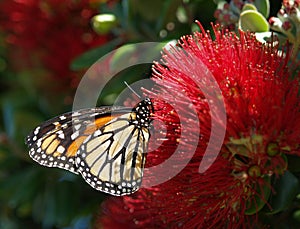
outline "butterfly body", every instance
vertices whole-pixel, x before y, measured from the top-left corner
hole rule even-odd
[[[39,164],[50,167],[56,167],[68,170],[76,174],[81,174],[87,183],[97,190],[117,196],[130,194],[136,191],[141,185],[148,143],[150,135],[151,116],[154,112],[151,100],[147,98],[139,103],[132,109],[120,107],[102,107],[77,111],[64,114],[48,121],[38,127],[27,137],[26,142],[30,149],[29,154],[33,160],[37,161]]]

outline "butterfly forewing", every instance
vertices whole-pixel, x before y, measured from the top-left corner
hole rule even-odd
[[[45,166],[52,167],[57,167],[65,169],[77,174],[77,169],[75,163],[75,156],[79,147],[85,139],[95,131],[98,127],[104,125],[101,123],[101,119],[110,120],[114,117],[110,115],[112,111],[110,107],[102,107],[98,108],[81,110],[79,111],[66,113],[62,115],[49,120],[36,128],[26,139],[26,144],[30,147],[29,154],[32,159]],[[124,108],[115,108],[119,111],[113,114],[117,115],[128,111],[128,108],[125,112]]]
[[[26,143],[30,148],[29,155],[36,161],[42,165],[50,167],[57,167],[65,169],[77,174],[80,173],[87,183],[97,190],[114,195],[124,195],[133,193],[140,187],[142,179],[148,142],[150,137],[149,129],[151,121],[150,115],[154,112],[151,99],[145,99],[132,109],[117,107],[103,107],[83,110],[67,113],[50,120],[35,129],[26,139]]]

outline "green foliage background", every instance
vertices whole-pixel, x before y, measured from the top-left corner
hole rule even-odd
[[[102,202],[107,196],[90,188],[81,178],[66,171],[41,167],[30,159],[24,141],[27,134],[35,127],[42,122],[61,113],[71,110],[72,98],[75,92],[74,88],[64,88],[64,90],[56,91],[50,85],[55,83],[43,75],[43,69],[37,69],[33,68],[25,71],[14,71],[13,63],[9,62],[8,55],[12,47],[8,46],[5,41],[5,35],[3,32],[0,36],[0,171],[0,228],[6,229],[25,228],[90,228]],[[210,23],[215,20],[213,15],[217,5],[212,1],[202,0],[147,0],[143,1],[135,0],[115,1],[113,7],[109,7],[105,2],[98,6],[99,12],[115,14],[118,22],[109,27],[108,32],[111,38],[109,42],[78,57],[74,57],[73,64],[64,68],[70,68],[75,71],[81,71],[87,68],[103,55],[117,47],[129,43],[149,41],[161,42],[179,38],[183,35],[189,34],[196,28],[194,21],[199,20],[206,29],[210,29]],[[112,103],[114,97],[109,95],[118,93],[124,87],[123,83],[124,79],[130,83],[149,75],[151,65],[145,65],[129,69],[119,74],[116,82],[111,83],[105,91],[100,104],[107,104]],[[292,228],[299,223],[300,213],[299,201],[294,198],[297,192],[291,194],[292,198],[289,203],[290,208],[286,207],[285,200],[278,203],[280,211],[277,218],[284,220],[286,226],[279,228]],[[280,1],[271,1],[271,15],[275,15],[280,5]],[[295,173],[286,179],[292,182],[295,177],[299,178],[299,163],[295,163]],[[273,215],[263,217],[263,220],[278,223]],[[95,25],[94,29],[100,33],[104,30]],[[174,24],[174,29],[167,29],[169,22]],[[296,190],[297,184],[290,189]],[[119,57],[114,57],[117,63]],[[282,187],[288,184],[278,184]],[[39,74],[39,78],[34,76]]]

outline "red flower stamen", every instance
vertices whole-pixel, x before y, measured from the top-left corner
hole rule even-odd
[[[190,36],[183,37],[179,42],[179,48],[165,50],[162,64],[155,64],[153,78],[157,84],[150,96],[160,98],[155,101],[156,119],[163,121],[167,127],[166,141],[151,153],[151,142],[147,160],[147,166],[156,165],[171,157],[179,142],[184,142],[185,147],[180,149],[181,154],[173,162],[174,167],[180,166],[184,157],[190,154],[189,150],[196,146],[195,151],[187,166],[175,176],[164,183],[151,188],[142,189],[132,196],[109,200],[103,205],[104,212],[98,223],[107,228],[117,228],[121,226],[129,228],[249,228],[258,220],[250,221],[264,205],[268,205],[268,195],[272,190],[270,177],[278,178],[287,170],[287,163],[282,155],[287,154],[300,155],[298,144],[300,140],[300,121],[299,117],[300,103],[298,81],[290,79],[287,67],[288,56],[280,55],[278,49],[271,44],[265,45],[258,42],[253,34],[241,32],[239,37],[232,33],[219,31],[217,26],[214,27],[215,41],[202,29],[202,33],[197,32]],[[210,152],[206,152],[211,136],[212,125],[217,125],[219,129],[226,128],[226,134],[220,151],[216,148]],[[209,168],[203,173],[199,173],[199,165],[207,153],[211,156],[216,153],[218,155]],[[207,78],[207,72],[211,72],[222,94],[218,94],[212,84]],[[189,123],[195,118],[199,119],[200,126],[189,126],[182,132],[181,123]],[[226,109],[226,120],[218,119],[220,113],[219,104],[224,101]],[[176,101],[176,107],[167,106],[164,101]],[[145,183],[148,176],[158,175],[145,173]],[[220,140],[217,132],[214,141]],[[196,109],[196,118],[191,109]],[[155,133],[151,140],[155,141]],[[171,168],[164,168],[166,172]]]

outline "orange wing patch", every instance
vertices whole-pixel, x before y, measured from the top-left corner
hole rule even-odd
[[[113,119],[118,117],[122,114],[115,114],[113,115],[107,116],[96,119],[94,123],[96,124],[94,125],[98,128],[97,129],[103,126],[109,122]]]
[[[120,114],[110,115],[95,119],[94,124],[92,125],[87,126],[84,132],[82,133],[85,134],[79,137],[71,143],[67,150],[66,155],[68,157],[75,157],[76,153],[78,150],[80,146],[89,135],[93,134],[96,130],[100,128],[109,122],[113,119],[119,116],[120,116]]]
[[[84,141],[87,137],[88,136],[82,136],[78,138],[72,142],[68,148],[67,153],[66,151],[66,156],[69,157],[75,157],[77,151],[80,146]]]

